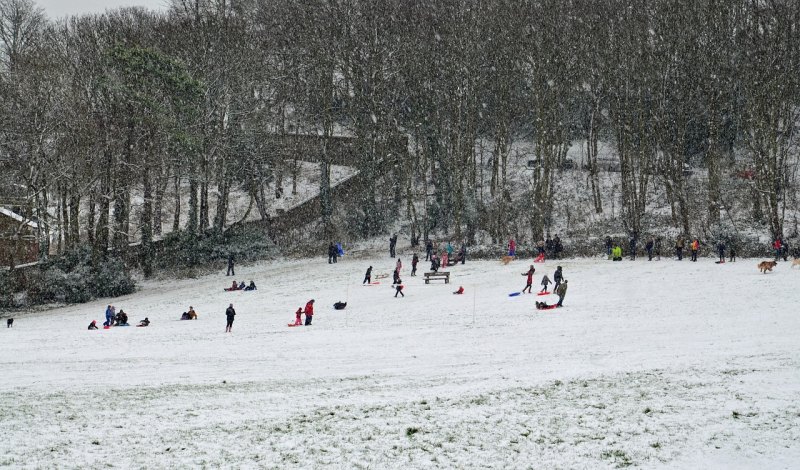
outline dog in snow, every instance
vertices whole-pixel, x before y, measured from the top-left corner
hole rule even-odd
[[[791,267],[792,269],[795,266],[800,266],[800,258],[794,258],[792,262]]]
[[[768,271],[772,271],[772,270],[777,264],[777,262],[773,261],[763,261],[758,264],[759,269],[762,273],[766,273]]]
[[[515,257],[509,256],[503,256],[501,259],[501,263],[504,265],[506,265],[510,263],[514,258]]]

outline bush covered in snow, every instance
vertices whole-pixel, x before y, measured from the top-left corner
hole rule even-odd
[[[178,274],[183,270],[216,264],[225,263],[229,254],[233,255],[237,263],[245,261],[253,261],[274,256],[277,252],[275,245],[267,236],[265,232],[255,225],[233,226],[222,234],[215,233],[195,234],[187,232],[174,232],[169,234],[164,238],[156,264],[158,269],[167,270],[176,270]]]

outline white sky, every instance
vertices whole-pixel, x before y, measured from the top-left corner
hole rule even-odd
[[[112,9],[129,6],[142,6],[152,10],[164,10],[169,0],[34,0],[37,5],[43,8],[49,17],[54,20],[70,15],[75,15],[91,13],[103,13],[108,9]]]

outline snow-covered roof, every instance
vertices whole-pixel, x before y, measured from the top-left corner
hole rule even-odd
[[[26,225],[32,228],[38,228],[38,224],[34,221],[28,220],[20,215],[10,210],[0,206],[0,214],[7,216],[19,222],[23,222],[25,226]]]

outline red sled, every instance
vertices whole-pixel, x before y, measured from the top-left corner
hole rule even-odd
[[[537,310],[547,310],[554,309],[558,307],[557,304],[553,304],[555,305],[551,305],[544,307],[537,307]]]
[[[544,292],[539,292],[536,294],[540,296],[544,295],[548,295],[551,293],[547,291]]]
[[[302,326],[302,324],[291,323],[287,325],[289,326],[287,327],[291,327]]]

